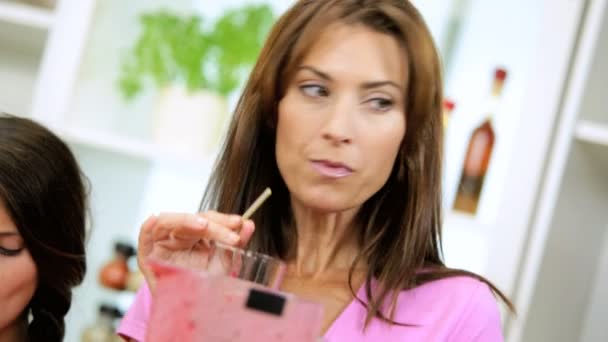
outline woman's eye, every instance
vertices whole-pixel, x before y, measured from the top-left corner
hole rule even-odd
[[[375,98],[368,101],[370,104],[373,110],[382,112],[390,110],[394,104],[392,100],[384,98]]]
[[[329,93],[325,87],[318,85],[314,85],[308,84],[310,85],[304,85],[300,86],[300,89],[304,95],[311,97],[324,97],[329,95]]]
[[[0,255],[4,256],[8,256],[10,257],[19,255],[20,253],[24,248],[13,249],[3,248],[5,247],[0,247]]]

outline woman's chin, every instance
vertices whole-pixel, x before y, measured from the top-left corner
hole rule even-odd
[[[349,201],[342,198],[332,196],[324,195],[311,195],[305,197],[298,201],[302,206],[306,209],[325,214],[334,213],[338,213],[350,210],[359,207],[359,204],[353,203]]]
[[[313,210],[314,211],[323,214],[327,214],[338,213],[346,211],[350,209],[349,207],[342,206],[334,204],[314,204],[316,205],[312,205],[308,206],[308,208]]]

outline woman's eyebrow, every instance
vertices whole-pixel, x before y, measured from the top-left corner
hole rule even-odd
[[[398,84],[396,82],[390,81],[386,80],[388,81],[379,81],[367,82],[362,85],[363,90],[364,89],[369,89],[381,87],[386,85],[396,87],[399,91],[403,91],[402,87]]]
[[[371,89],[380,87],[388,85],[396,88],[400,91],[403,91],[403,88],[397,83],[393,81],[387,80],[383,80],[381,81],[372,81],[363,83],[361,87],[363,89]],[[314,67],[307,65],[303,65],[298,68],[297,71],[305,70],[309,71],[313,73],[319,77],[327,81],[333,81],[333,78],[329,74]]]
[[[297,69],[298,71],[303,70],[307,70],[328,81],[333,81],[333,80],[329,75],[329,74],[311,66],[306,65],[302,65],[304,66],[301,66]]]

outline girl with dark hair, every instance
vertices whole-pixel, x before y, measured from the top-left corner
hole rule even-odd
[[[0,341],[62,341],[65,330],[64,318],[70,308],[73,288],[82,282],[86,270],[85,249],[85,230],[87,207],[84,178],[71,151],[65,143],[46,128],[30,120],[0,113],[0,306]]]
[[[441,247],[442,210],[441,206],[442,124],[442,75],[439,55],[423,18],[409,0],[299,0],[281,18],[271,32],[238,103],[225,141],[201,207],[201,214],[166,213],[150,217],[141,227],[138,259],[149,287],[142,288],[118,331],[125,337],[143,341],[155,281],[145,262],[151,257],[184,267],[197,268],[208,251],[205,239],[246,247],[285,260],[288,269],[280,289],[323,304],[325,311],[323,323],[324,338],[329,341],[498,341],[502,339],[500,316],[495,296],[510,304],[501,292],[483,277],[466,271],[447,268],[443,261]],[[246,222],[238,216],[268,186],[274,195]]]

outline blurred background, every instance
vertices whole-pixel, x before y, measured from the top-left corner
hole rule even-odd
[[[608,341],[608,179],[608,110],[603,100],[608,93],[608,0],[415,0],[427,22],[443,57],[445,90],[444,249],[447,265],[471,270],[489,278],[514,300],[519,315],[504,315],[506,341]],[[219,2],[196,0],[26,0],[0,0],[0,110],[33,118],[45,124],[70,143],[91,183],[92,219],[88,243],[88,273],[84,284],[77,289],[67,324],[66,341],[84,341],[114,324],[128,307],[141,280],[134,258],[139,225],[152,213],[163,211],[196,211],[221,139],[245,80],[271,25],[294,2],[286,0],[226,0]]]

